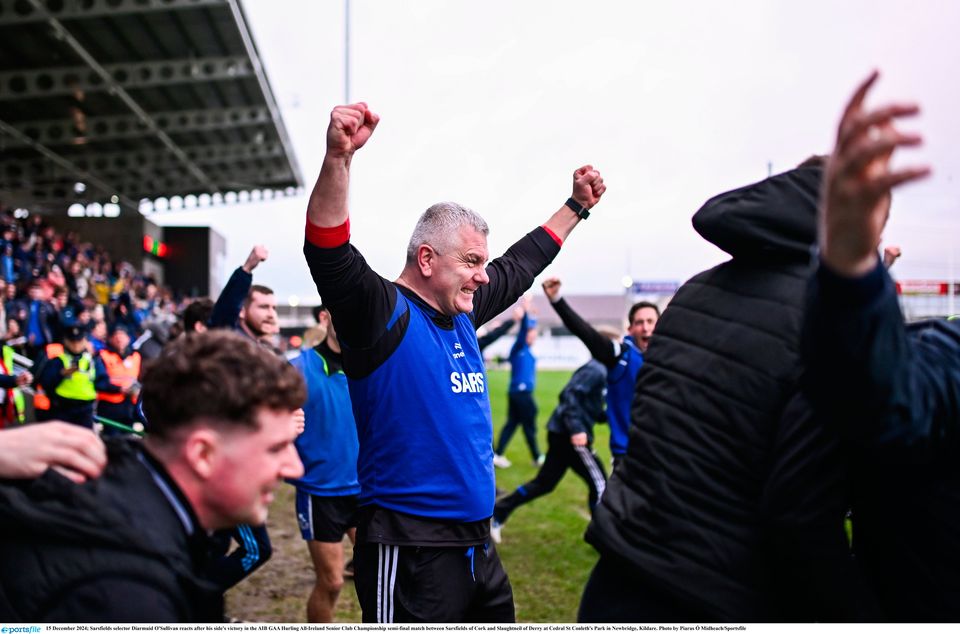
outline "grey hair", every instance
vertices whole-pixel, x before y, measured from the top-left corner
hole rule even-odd
[[[463,226],[469,226],[485,236],[489,234],[489,228],[485,220],[476,212],[457,203],[451,202],[440,202],[429,207],[419,218],[409,242],[407,249],[407,264],[416,262],[417,251],[420,246],[426,244],[432,247],[441,254],[448,252],[451,240],[455,236],[458,229]]]

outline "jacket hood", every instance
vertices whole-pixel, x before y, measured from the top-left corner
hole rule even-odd
[[[735,258],[808,259],[817,237],[817,211],[823,171],[820,167],[802,167],[785,172],[753,184],[718,195],[707,201],[693,217],[694,229],[705,239]]]

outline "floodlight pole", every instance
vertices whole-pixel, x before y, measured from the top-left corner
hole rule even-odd
[[[351,103],[350,94],[350,13],[351,0],[344,0],[344,84],[344,103],[348,104]]]

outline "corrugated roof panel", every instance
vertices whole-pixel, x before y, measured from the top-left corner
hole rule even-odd
[[[267,79],[257,74],[263,70],[236,0],[58,0],[42,4],[33,0],[0,0],[0,200],[10,203],[64,209],[69,203],[103,194],[94,186],[78,197],[72,186],[86,171],[91,179],[134,199],[245,189],[286,189],[303,183]]]

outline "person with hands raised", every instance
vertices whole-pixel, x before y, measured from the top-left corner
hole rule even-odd
[[[610,428],[610,448],[614,467],[626,452],[628,437],[627,431],[630,424],[630,409],[637,375],[643,363],[644,356],[660,315],[658,305],[644,301],[633,304],[628,311],[628,331],[621,341],[612,340],[600,333],[578,315],[561,296],[561,280],[556,277],[550,277],[541,284],[546,296],[566,327],[586,345],[593,358],[601,362],[607,369],[608,390],[606,395],[607,411]]]
[[[534,279],[557,255],[563,242],[600,199],[606,188],[600,173],[588,164],[574,171],[571,196],[545,221],[488,264],[487,223],[479,214],[455,202],[433,204],[419,218],[406,248],[406,263],[393,282],[375,273],[350,241],[348,198],[350,172],[355,152],[368,143],[381,119],[363,103],[335,107],[332,111],[326,137],[327,151],[308,205],[304,253],[319,293],[330,311],[340,342],[358,430],[359,450],[357,465],[361,490],[355,555],[355,583],[364,621],[397,622],[513,621],[515,617],[511,587],[489,535],[494,502],[493,433],[485,370],[475,330],[507,309],[532,285]],[[428,584],[431,579],[444,579],[442,584]]]
[[[931,171],[926,165],[893,166],[892,158],[899,149],[920,145],[921,136],[898,129],[901,119],[918,114],[919,105],[907,102],[868,108],[865,101],[879,74],[875,71],[857,88],[841,116],[835,149],[828,159],[821,205],[820,266],[810,283],[804,339],[807,390],[817,412],[844,436],[851,451],[850,460],[853,471],[853,547],[856,559],[889,620],[954,622],[960,618],[960,546],[955,538],[960,527],[960,473],[956,466],[960,423],[960,323],[936,319],[906,326],[899,308],[895,286],[878,254],[879,241],[890,212],[893,189],[926,177]]]

